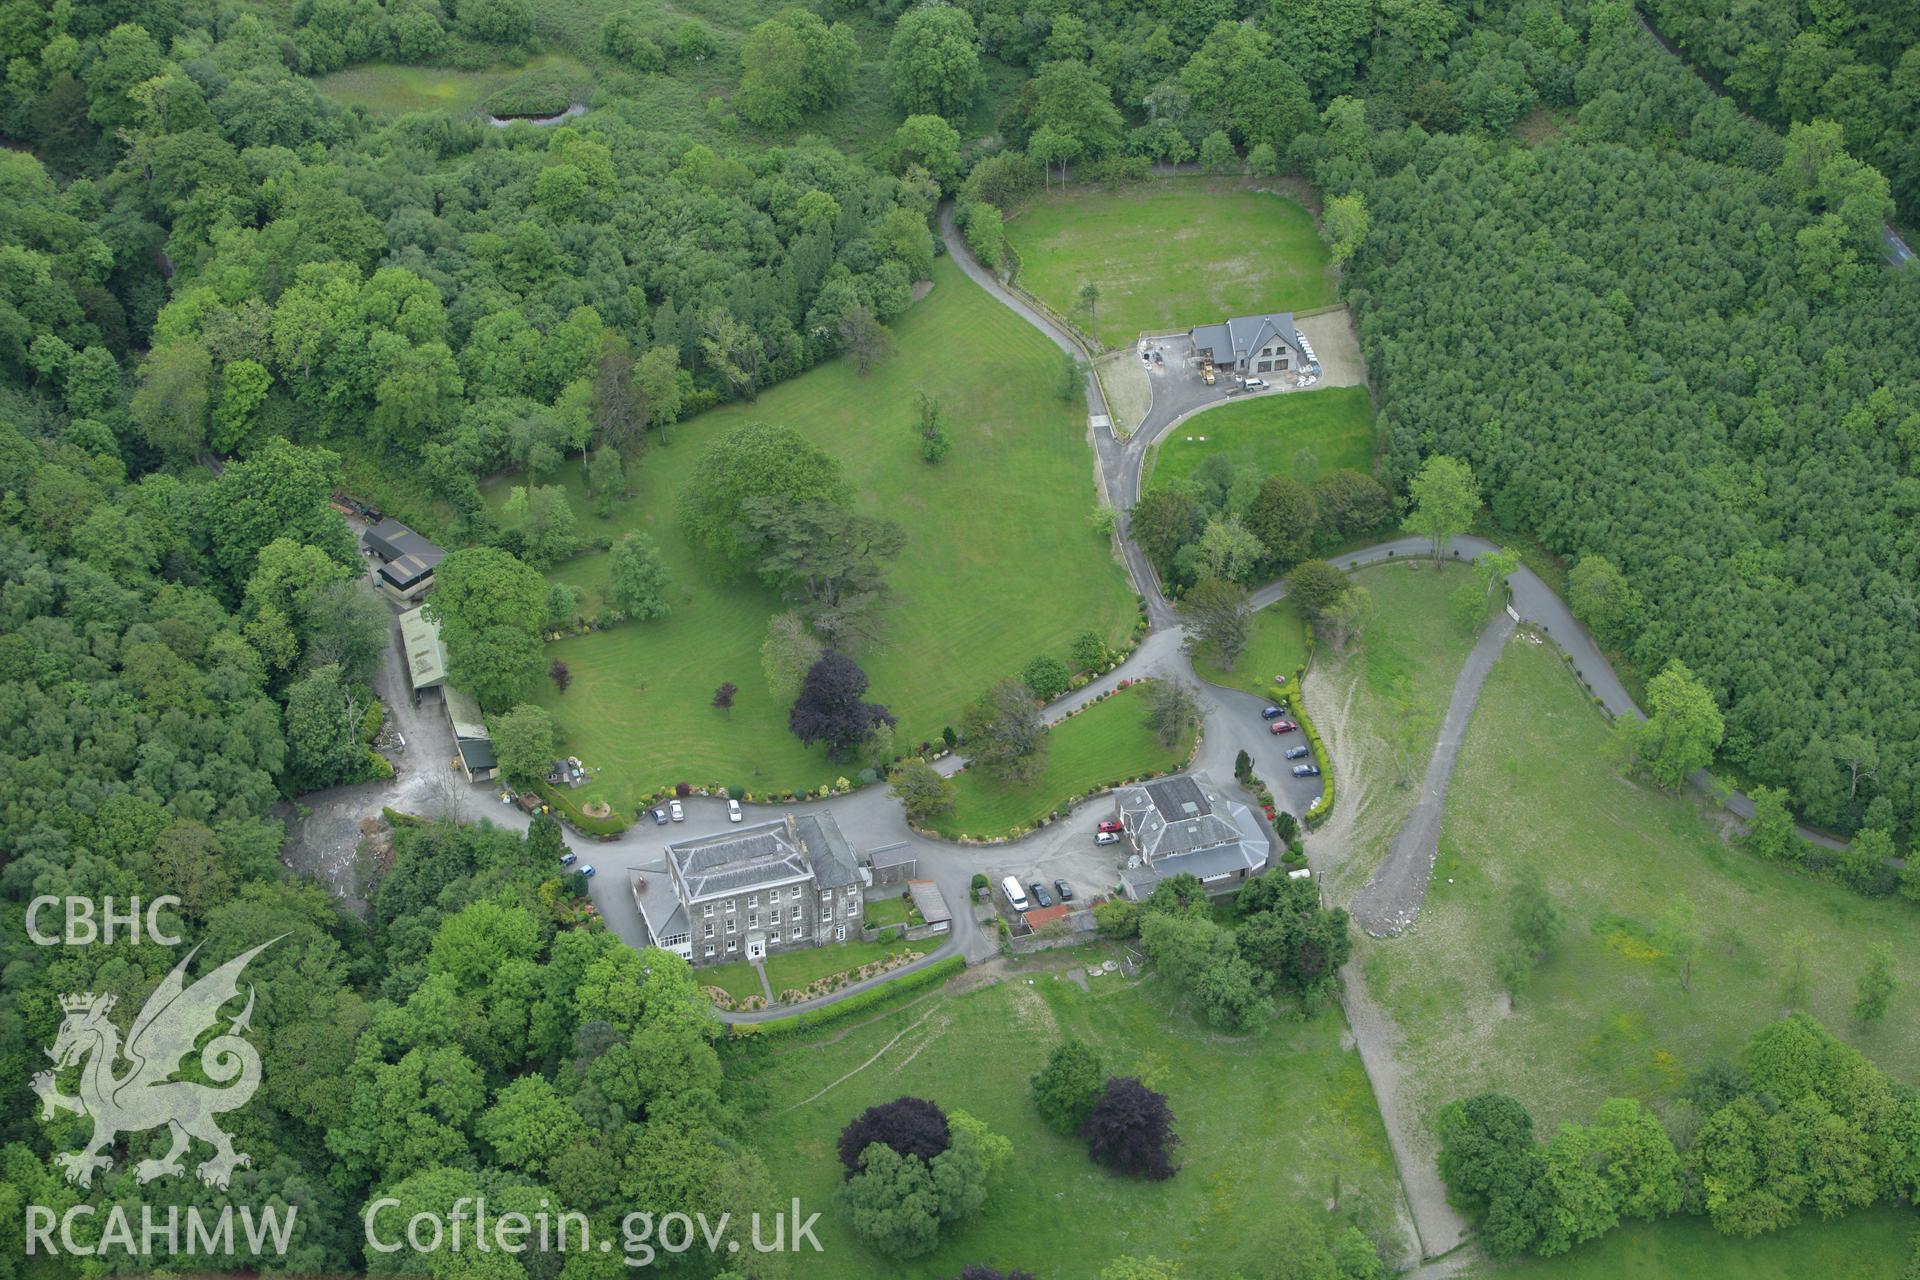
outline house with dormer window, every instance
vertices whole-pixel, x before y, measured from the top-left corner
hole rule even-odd
[[[1318,368],[1289,312],[1232,318],[1221,323],[1196,327],[1189,332],[1193,357],[1243,377],[1271,373],[1303,373]]]

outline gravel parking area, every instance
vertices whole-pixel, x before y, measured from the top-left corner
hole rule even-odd
[[[1146,367],[1133,348],[1124,348],[1101,356],[1095,362],[1097,375],[1106,398],[1115,434],[1123,438],[1132,434],[1146,417],[1154,398]]]
[[[1123,844],[1097,845],[1094,838],[1096,823],[1114,816],[1114,802],[1108,797],[1102,797],[1077,807],[1070,817],[1008,846],[975,849],[975,861],[997,887],[1003,876],[1014,875],[1024,887],[1038,879],[1053,897],[1053,880],[1064,877],[1074,888],[1076,901],[1082,902],[1099,895],[1116,893],[1120,867],[1127,853]]]
[[[1322,366],[1321,385],[1334,386],[1357,386],[1366,384],[1366,366],[1360,352],[1349,313],[1344,306],[1336,310],[1315,316],[1296,319],[1296,326],[1306,337]]]

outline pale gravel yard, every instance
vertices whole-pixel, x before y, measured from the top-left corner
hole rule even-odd
[[[1347,308],[1342,306],[1322,314],[1296,319],[1296,327],[1305,335],[1322,367],[1320,383],[1327,386],[1358,386],[1367,384],[1367,372]]]

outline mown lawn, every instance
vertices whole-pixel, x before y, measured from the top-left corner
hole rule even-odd
[[[1202,647],[1193,653],[1194,673],[1210,683],[1270,698],[1282,691],[1274,676],[1285,675],[1290,693],[1295,674],[1306,660],[1309,650],[1308,628],[1298,606],[1287,598],[1255,613],[1250,638],[1231,671],[1224,669],[1211,647]]]
[[[1810,1276],[1838,1280],[1895,1280],[1911,1252],[1913,1235],[1919,1223],[1910,1209],[1878,1208],[1834,1221],[1811,1220],[1779,1234],[1749,1240],[1721,1235],[1702,1219],[1671,1219],[1655,1225],[1631,1223],[1556,1259],[1531,1259],[1475,1274],[1545,1280],[1689,1280],[1717,1276],[1750,1280],[1807,1280]]]
[[[1096,503],[1083,408],[1062,404],[1055,389],[1058,350],[943,260],[935,266],[935,289],[896,325],[897,355],[862,378],[840,360],[762,393],[757,402],[726,407],[673,427],[670,446],[651,445],[634,469],[634,495],[605,520],[592,515],[575,465],[563,473],[585,536],[643,530],[659,545],[673,582],[673,612],[666,619],[570,638],[548,647],[573,673],[573,687],[562,696],[545,682],[537,698],[558,716],[569,749],[602,771],[580,797],[630,808],[641,795],[677,781],[739,785],[757,793],[817,786],[860,771],[801,745],[786,728],[788,708],[768,691],[758,655],[767,620],[784,602],[749,578],[722,581],[715,563],[680,536],[677,514],[684,477],[705,445],[732,426],[754,420],[791,424],[841,460],[860,509],[895,519],[908,529],[908,544],[889,572],[895,595],[879,645],[855,656],[873,680],[868,695],[897,714],[900,746],[938,738],[966,701],[1042,652],[1065,658],[1071,638],[1087,629],[1118,645],[1138,616],[1123,570],[1089,520]],[[920,460],[914,426],[922,390],[942,398],[954,450],[937,468]],[[560,566],[552,576],[598,594],[605,586],[607,556],[589,555]],[[740,686],[730,715],[711,707],[713,690],[727,680]],[[503,503],[513,480],[488,485],[489,502]]]
[[[696,970],[696,979],[701,985],[718,987],[724,990],[737,1001],[749,997],[764,995],[759,976],[752,965],[743,961],[733,963],[708,966]]]
[[[796,1277],[949,1279],[969,1264],[1028,1268],[1050,1280],[1091,1280],[1115,1256],[1146,1253],[1183,1262],[1193,1276],[1222,1275],[1275,1204],[1338,1205],[1325,1219],[1332,1229],[1355,1221],[1372,1235],[1393,1239],[1398,1183],[1370,1087],[1356,1053],[1341,1046],[1345,1025],[1336,1008],[1302,1021],[1282,1016],[1254,1035],[1224,1038],[1186,1015],[1160,980],[1102,976],[1084,994],[1058,971],[1086,960],[1071,953],[968,995],[937,995],[853,1028],[826,1028],[763,1059],[745,1058],[731,1067],[765,1092],[767,1108],[749,1122],[781,1196],[823,1213],[816,1229],[824,1251],[793,1257]],[[903,1264],[886,1260],[863,1245],[832,1200],[843,1174],[834,1149],[840,1130],[863,1109],[907,1093],[969,1112],[1014,1143],[1004,1180],[978,1216],[947,1231],[935,1252]],[[1112,1073],[1138,1076],[1169,1097],[1179,1136],[1180,1172],[1167,1183],[1112,1178],[1087,1158],[1083,1142],[1046,1130],[1032,1108],[1027,1082],[1057,1042],[1069,1034],[1099,1046]]]
[[[1889,942],[1905,982],[1920,972],[1920,914],[1904,899],[1872,900],[1751,857],[1721,840],[1716,812],[1690,793],[1677,798],[1620,776],[1607,756],[1607,727],[1551,644],[1514,640],[1487,681],[1449,794],[1436,871],[1418,929],[1398,940],[1368,946],[1367,978],[1408,1036],[1401,1059],[1428,1114],[1456,1096],[1493,1088],[1511,1093],[1530,1107],[1541,1127],[1586,1120],[1607,1096],[1634,1096],[1669,1114],[1688,1073],[1735,1055],[1755,1029],[1784,1012],[1788,936],[1798,929],[1810,935],[1805,1009],[1901,1081],[1920,1081],[1920,999],[1901,989],[1881,1026],[1863,1030],[1850,1016],[1856,980],[1870,945]],[[1564,938],[1508,1014],[1492,961],[1508,937],[1508,886],[1525,866],[1538,871],[1566,921]],[[1701,941],[1687,991],[1658,927],[1670,903],[1690,902]]]
[[[776,998],[786,989],[799,989],[820,978],[856,969],[862,965],[882,960],[896,953],[905,952],[918,956],[933,950],[938,943],[931,940],[916,942],[887,939],[876,942],[852,941],[842,944],[794,950],[770,955],[767,961],[768,979]]]
[[[1106,346],[1129,346],[1141,332],[1174,332],[1237,315],[1320,308],[1336,301],[1327,251],[1306,208],[1283,196],[1249,190],[1238,180],[1190,176],[1147,181],[1119,191],[1080,186],[1044,195],[1006,223],[1006,235],[1022,259],[1018,284],[1085,329],[1079,298],[1082,285],[1092,282],[1100,291],[1093,332]]]
[[[910,900],[904,894],[868,901],[865,905],[864,917],[867,924],[875,927],[898,924],[918,923],[911,919],[912,911]]]
[[[1461,664],[1474,643],[1474,636],[1452,623],[1448,607],[1452,593],[1470,570],[1449,560],[1436,572],[1430,559],[1389,561],[1352,572],[1351,581],[1371,594],[1374,612],[1357,640],[1338,658],[1362,682],[1366,696],[1383,703],[1398,695],[1436,717],[1445,710]]]
[[[1369,393],[1364,387],[1333,387],[1266,395],[1232,402],[1193,418],[1163,438],[1149,459],[1147,485],[1166,484],[1190,477],[1207,458],[1224,453],[1236,466],[1261,474],[1282,473],[1309,485],[1325,473],[1344,468],[1372,474],[1376,449],[1376,428]]]
[[[1190,757],[1192,738],[1171,749],[1162,746],[1148,725],[1143,685],[1132,685],[1053,727],[1048,733],[1049,747],[1045,767],[1033,782],[1021,785],[1004,784],[981,769],[969,768],[956,778],[956,798],[952,809],[931,822],[932,827],[944,836],[998,837],[1028,826],[1064,807],[1073,798],[1124,779],[1176,769]]]
[[[594,75],[581,61],[560,53],[545,53],[529,58],[524,64],[477,71],[383,63],[363,64],[314,78],[314,87],[326,97],[344,106],[361,105],[374,115],[398,115],[414,112],[441,111],[458,114],[475,110],[492,93],[515,82],[523,73],[547,73],[590,90]]]

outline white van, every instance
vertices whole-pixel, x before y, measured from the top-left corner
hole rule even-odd
[[[1024,913],[1030,908],[1030,904],[1018,880],[1011,875],[1004,878],[1001,885],[1002,891],[1010,907],[1017,913]]]

